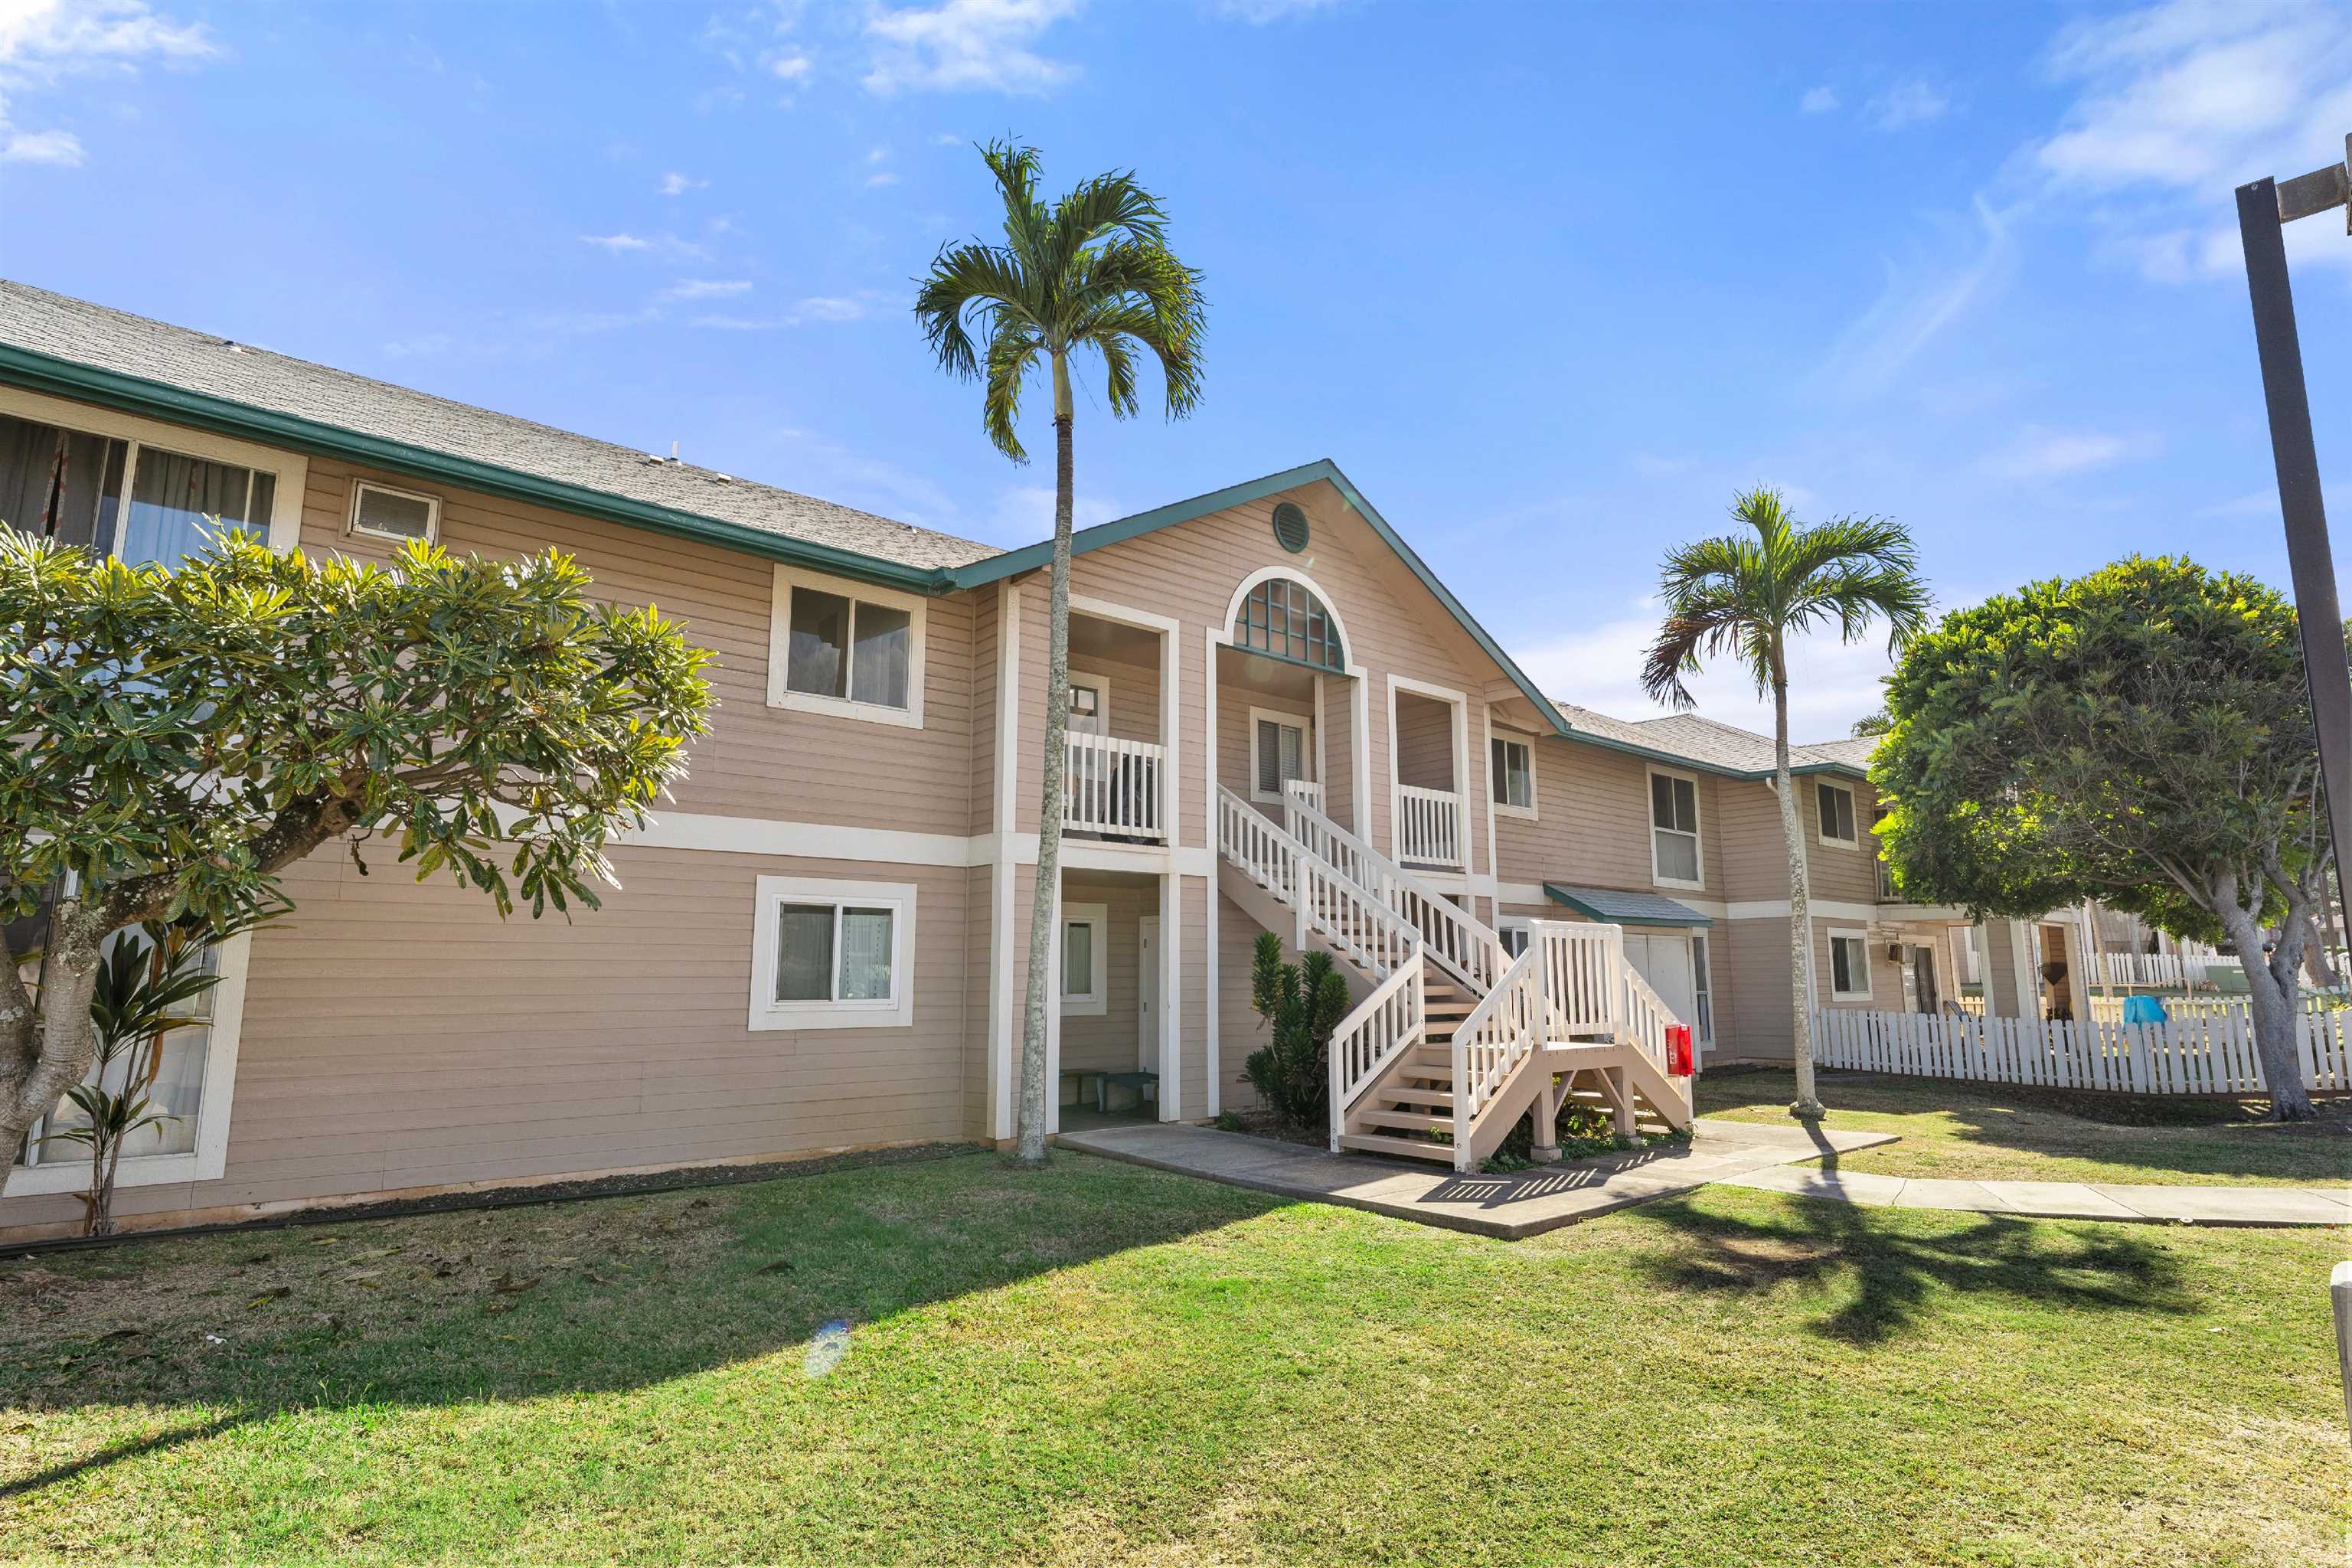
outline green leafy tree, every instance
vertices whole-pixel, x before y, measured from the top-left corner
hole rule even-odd
[[[585,572],[556,552],[513,563],[455,557],[420,542],[405,546],[391,568],[274,552],[242,531],[220,536],[176,569],[127,563],[0,530],[0,916],[11,934],[0,947],[0,1148],[8,1150],[94,1068],[100,1036],[91,1012],[110,938],[157,922],[225,932],[267,922],[289,908],[279,873],[331,839],[384,835],[420,879],[442,872],[491,898],[500,913],[597,905],[592,883],[615,881],[604,849],[612,834],[635,825],[684,769],[686,742],[707,729],[706,656],[656,611],[596,604]],[[21,971],[33,950],[41,955],[37,986]]]
[[[1328,1047],[1331,1037],[1351,1007],[1346,982],[1328,952],[1310,952],[1298,965],[1284,962],[1279,937],[1264,931],[1257,937],[1253,957],[1252,1002],[1268,1033],[1267,1042],[1244,1058],[1244,1075],[1279,1119],[1286,1124],[1320,1132],[1328,1131]]]
[[[1843,518],[1807,527],[1790,515],[1780,491],[1759,488],[1736,497],[1730,514],[1750,532],[1714,537],[1682,545],[1668,553],[1660,578],[1665,617],[1646,656],[1642,680],[1650,698],[1685,711],[1696,704],[1683,679],[1717,657],[1733,658],[1752,676],[1759,694],[1770,696],[1775,712],[1775,788],[1778,796],[1790,873],[1792,1048],[1798,1096],[1791,1113],[1809,1120],[1822,1115],[1812,1072],[1809,987],[1811,929],[1807,860],[1790,763],[1788,645],[1791,636],[1832,626],[1845,643],[1859,641],[1881,619],[1888,627],[1890,650],[1897,649],[1925,624],[1930,603],[1908,530],[1886,519]]]
[[[1188,416],[1200,400],[1205,313],[1199,276],[1167,248],[1162,205],[1128,172],[1097,175],[1049,205],[1038,194],[1039,159],[1036,150],[999,141],[981,149],[1003,207],[1002,245],[971,240],[942,247],[919,285],[915,311],[941,368],[961,378],[983,382],[982,424],[992,444],[1017,464],[1028,461],[1016,428],[1029,375],[1042,368],[1049,377],[1056,448],[1055,524],[1049,593],[1048,680],[1040,846],[1028,956],[1016,1161],[1034,1167],[1045,1162],[1045,1008],[1050,998],[1053,909],[1058,887],[1068,698],[1068,599],[1074,488],[1072,356],[1091,349],[1104,363],[1108,407],[1118,418],[1138,414],[1139,358],[1149,353],[1161,366],[1168,418]]]
[[[2133,556],[2076,580],[2043,581],[1952,615],[1908,646],[1889,684],[1892,726],[1873,760],[1873,775],[1891,809],[1879,832],[1906,894],[1989,915],[2030,918],[2092,897],[2179,934],[2230,942],[2247,974],[2254,1033],[2278,1117],[2311,1115],[2294,1047],[2299,965],[2315,935],[2331,859],[2294,610],[2279,594],[2243,574],[2210,573],[2187,560]]]

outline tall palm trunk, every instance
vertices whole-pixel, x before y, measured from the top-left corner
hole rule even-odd
[[[1811,965],[1812,941],[1808,863],[1790,770],[1787,679],[1781,650],[1774,647],[1771,664],[1775,714],[1775,775],[1790,872],[1790,923],[1793,1061],[1797,1099],[1790,1110],[1799,1118],[1816,1119],[1825,1114],[1816,1094],[1811,1036]]]
[[[1052,973],[1065,781],[1068,695],[1069,588],[1074,494],[1073,405],[1066,357],[1057,352],[1052,359],[1056,458],[1055,531],[1050,579],[1046,722],[1039,846],[1029,947],[1015,1162],[1033,1168],[1045,1163],[1047,1007],[1058,1001],[1058,987]]]

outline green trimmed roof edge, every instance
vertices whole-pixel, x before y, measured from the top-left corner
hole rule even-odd
[[[954,591],[949,569],[915,567],[560,481],[403,442],[0,343],[0,384],[316,455],[339,458],[515,500],[716,545],[866,582],[933,595]]]
[[[1575,897],[1560,885],[1546,882],[1542,885],[1549,899],[1598,921],[1618,924],[1595,907]],[[1641,921],[1640,925],[1651,926],[1712,927],[1713,920],[1694,910],[1685,918],[1670,917]],[[1665,901],[1685,909],[1677,901],[1657,894]]]
[[[1072,535],[1073,555],[1119,543],[1220,510],[1321,480],[1331,484],[1344,500],[1399,557],[1479,647],[1549,721],[1557,735],[1567,737],[1572,731],[1555,706],[1434,574],[1332,460],[1325,458],[1079,531]],[[1049,540],[949,571],[956,587],[968,588],[1046,565],[1053,556]]]

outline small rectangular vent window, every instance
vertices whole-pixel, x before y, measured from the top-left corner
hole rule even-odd
[[[353,532],[403,541],[415,539],[433,541],[437,537],[438,501],[432,497],[394,489],[367,482],[354,484],[351,527]]]

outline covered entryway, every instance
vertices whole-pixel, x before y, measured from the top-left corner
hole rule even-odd
[[[1622,926],[1625,958],[1681,1022],[1691,1028],[1694,1044],[1703,1048],[1712,1042],[1711,956],[1703,950],[1711,920],[1685,905],[1659,894],[1547,882],[1544,886],[1548,900],[1585,919]]]

